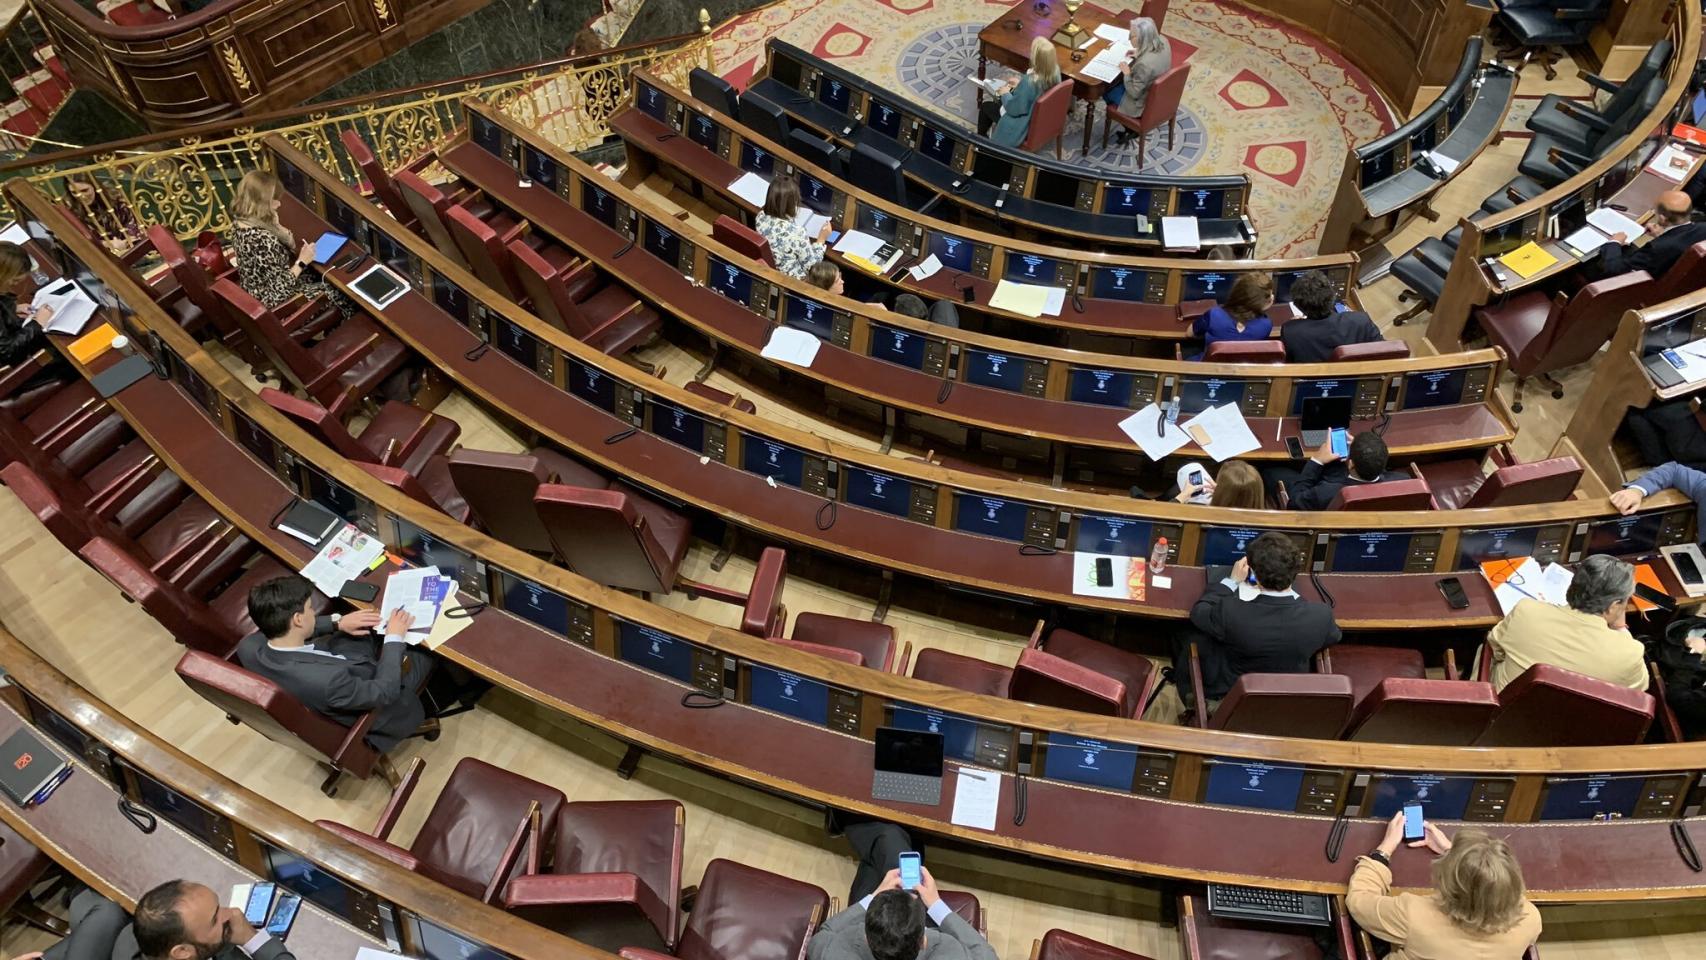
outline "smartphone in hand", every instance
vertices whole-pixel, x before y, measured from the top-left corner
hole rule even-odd
[[[900,854],[898,862],[902,890],[912,890],[917,888],[921,882],[921,854],[914,852],[904,852]]]

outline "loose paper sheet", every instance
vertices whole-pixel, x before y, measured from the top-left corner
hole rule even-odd
[[[1623,234],[1631,241],[1643,235],[1645,231],[1641,224],[1622,212],[1606,207],[1601,207],[1590,212],[1586,218],[1587,223],[1598,229],[1609,237],[1619,233]]]
[[[811,237],[815,238],[824,225],[830,222],[830,217],[818,213],[802,205],[797,210],[794,222],[798,225]]]
[[[1040,317],[1053,305],[1053,315],[1058,315],[1064,300],[1064,292],[1062,288],[1015,282],[1003,279],[998,282],[996,289],[989,302],[990,308],[1008,311],[1032,318]]]
[[[847,230],[833,248],[837,252],[862,257],[868,260],[874,260],[876,254],[885,243],[881,238],[855,230]]]
[[[1162,216],[1161,230],[1164,248],[1171,250],[1195,250],[1201,247],[1197,218],[1186,216]]]
[[[916,281],[922,281],[932,276],[940,270],[942,265],[936,254],[930,254],[925,260],[909,269],[910,276]]]
[[[1164,428],[1158,425],[1163,419],[1163,412],[1160,406],[1153,402],[1119,422],[1118,427],[1152,459],[1158,461],[1169,455],[1190,441],[1189,435],[1176,423],[1167,423]]]
[[[1687,174],[1694,161],[1694,154],[1673,142],[1661,149],[1647,165],[1646,170],[1669,181],[1681,182]]]
[[[1585,226],[1564,238],[1563,242],[1568,246],[1584,256],[1591,254],[1601,246],[1610,242],[1610,238],[1591,226]]]
[[[976,770],[960,767],[957,772],[954,803],[951,818],[951,824],[994,831],[999,804],[1003,775],[994,771]]]
[[[741,199],[758,208],[762,208],[766,200],[769,188],[769,182],[759,175],[752,172],[746,172],[728,185],[729,190]]]
[[[1210,456],[1218,462],[1229,459],[1258,448],[1260,444],[1235,403],[1230,403],[1217,407],[1210,407],[1184,424],[1185,431]]]
[[[326,596],[336,596],[346,583],[373,568],[383,555],[383,544],[347,522],[339,532],[333,535],[302,571],[302,575]]]
[[[771,332],[769,339],[761,351],[763,357],[803,367],[810,367],[817,356],[821,341],[808,332],[781,325]]]
[[[1120,76],[1120,68],[1125,59],[1126,50],[1111,46],[1101,51],[1084,64],[1081,71],[1084,75],[1101,82],[1111,82]]]

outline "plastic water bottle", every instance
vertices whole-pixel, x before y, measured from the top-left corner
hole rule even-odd
[[[1166,537],[1162,536],[1157,539],[1152,550],[1149,563],[1152,573],[1159,576],[1164,570],[1169,548],[1169,543]]]

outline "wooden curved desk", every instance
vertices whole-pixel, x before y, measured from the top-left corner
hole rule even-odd
[[[303,463],[346,485],[364,503],[362,516],[394,550],[393,519],[400,517],[483,562],[480,577],[506,572],[571,599],[586,616],[587,632],[567,636],[533,625],[502,609],[503,595],[439,649],[481,676],[641,746],[786,795],[1018,853],[1139,873],[1327,891],[1341,891],[1352,865],[1322,857],[1323,839],[1356,771],[1420,771],[1507,779],[1513,791],[1501,830],[1515,847],[1535,899],[1556,901],[1701,896],[1706,888],[1672,853],[1668,821],[1514,824],[1533,815],[1546,775],[1639,773],[1689,785],[1706,761],[1706,746],[1481,750],[1302,741],[1195,730],[1085,715],[969,694],[828,660],[715,627],[603,588],[459,526],[348,465],[267,407],[173,326],[143,293],[38,199],[14,189],[14,197],[64,239],[61,245],[107,280],[112,293],[161,334],[169,370],[202,401],[172,383],[146,377],[114,397],[112,404],[174,471],[260,545],[298,568],[308,560],[310,547],[271,528],[272,517],[297,492],[279,477],[280,458],[264,466],[232,435],[240,416]],[[1044,776],[1031,782],[1026,824],[1011,824],[1012,796],[1005,786],[995,832],[952,825],[953,780],[949,777],[941,804],[933,808],[869,800],[870,733],[896,703],[936,709],[1006,730],[1090,737],[1160,755],[1166,777],[1144,779],[1139,793],[1087,788]],[[715,711],[681,709],[683,684],[618,659],[613,645],[622,620],[744,662],[768,665],[858,695],[859,730],[846,732],[769,713],[746,704],[747,689]],[[1329,794],[1299,800],[1323,809],[1318,815],[1269,813],[1198,803],[1204,762],[1216,758],[1307,766]],[[1385,828],[1375,819],[1350,822],[1345,850],[1367,849]],[[1399,864],[1399,884],[1425,885],[1425,864],[1406,860]],[[1107,831],[1111,822],[1143,822],[1144,830]]]

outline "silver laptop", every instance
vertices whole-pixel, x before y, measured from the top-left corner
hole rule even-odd
[[[1354,397],[1303,397],[1300,403],[1300,438],[1305,454],[1322,446],[1326,441],[1331,429],[1348,427],[1352,417]]]
[[[876,731],[872,796],[876,799],[936,806],[940,803],[944,763],[944,736],[937,733],[882,727]]]

